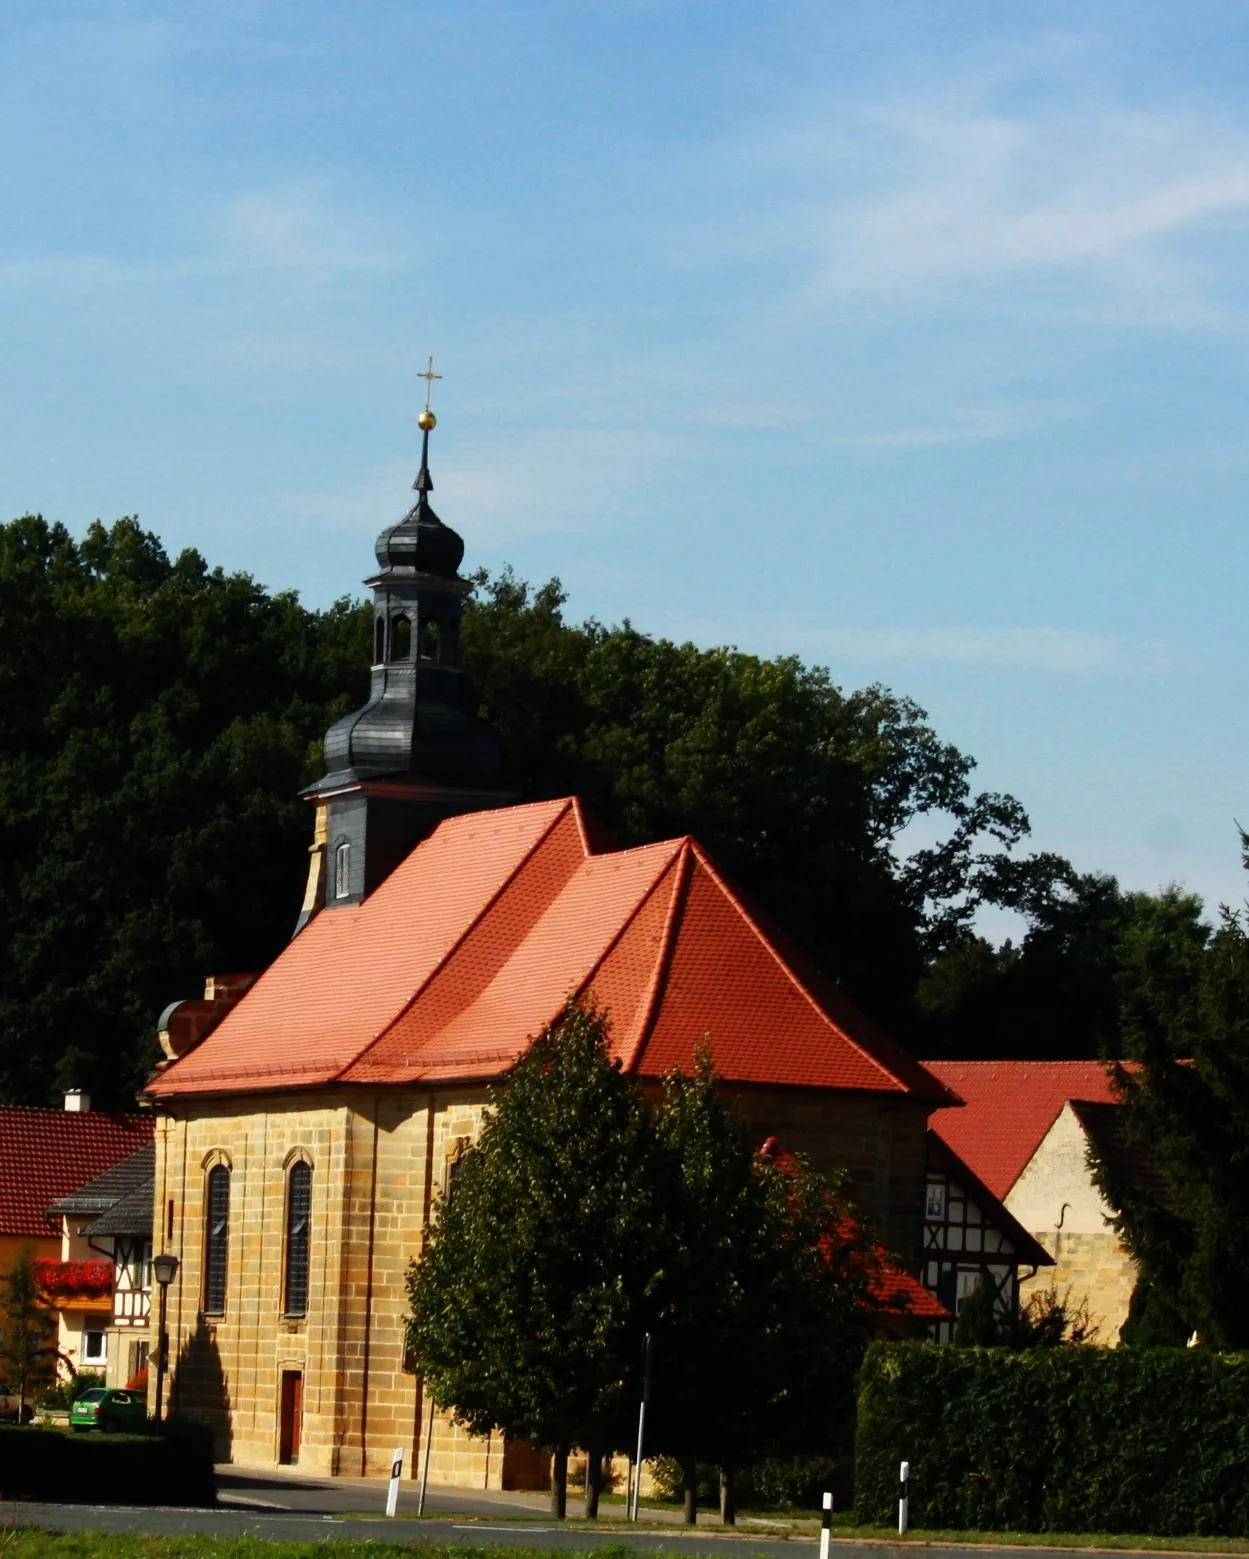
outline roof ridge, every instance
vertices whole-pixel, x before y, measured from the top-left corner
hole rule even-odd
[[[641,1015],[636,1027],[631,1056],[625,1067],[627,1071],[635,1070],[640,1064],[645,1051],[648,1033],[653,1030],[662,990],[672,963],[679,912],[686,901],[693,857],[692,836],[684,836],[681,841],[681,849],[674,863],[677,874],[662,931],[659,951]]]
[[[577,998],[586,990],[611,953],[616,948],[665,880],[675,871],[680,876],[682,863],[687,853],[689,839],[682,837],[676,840],[657,842],[677,846],[672,856],[638,900],[631,911],[608,941],[597,959],[574,993]],[[665,920],[659,953],[641,1024],[636,1030],[639,1037],[633,1041],[634,1057],[640,1047],[640,1038],[650,1017],[660,969],[665,965],[674,906],[680,892],[680,880],[674,886],[673,901]],[[632,1063],[631,1060],[623,1062],[623,1070],[629,1071]]]
[[[692,839],[690,843],[694,855],[726,897],[739,917],[771,957],[784,975],[822,1019],[827,1023],[879,1072],[895,1086],[890,1091],[913,1092],[912,1088],[834,1019],[789,964],[755,920],[697,841]]]
[[[359,1065],[385,1038],[412,1008],[434,980],[448,965],[488,914],[550,838],[555,828],[575,805],[576,798],[561,798],[550,821],[532,845],[497,886],[494,891],[399,1009],[368,1043],[333,1071],[330,1080],[342,1080],[347,1072]],[[584,850],[586,837],[578,822],[578,834]],[[464,814],[475,817],[481,814]]]

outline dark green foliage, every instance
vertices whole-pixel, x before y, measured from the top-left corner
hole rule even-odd
[[[90,1389],[105,1387],[106,1374],[81,1369],[70,1378],[42,1392],[39,1397],[40,1406],[55,1409],[67,1410]]]
[[[782,1165],[758,1158],[716,1095],[710,1070],[668,1080],[659,1113],[608,1058],[604,1020],[575,1006],[524,1055],[496,1097],[478,1146],[464,1157],[452,1195],[439,1204],[426,1254],[410,1270],[409,1352],[435,1400],[478,1434],[496,1427],[549,1448],[626,1449],[635,1435],[643,1336],[654,1338],[654,1384],[647,1442],[651,1450],[730,1467],[800,1447],[832,1444],[852,1411],[852,1379],[870,1322],[864,1307],[871,1260],[862,1238],[845,1229],[850,1209],[840,1193],[798,1160]]]
[[[823,1493],[838,1488],[842,1478],[842,1466],[829,1456],[791,1456],[766,1459],[737,1469],[733,1476],[738,1507],[763,1508],[801,1512],[818,1511],[821,1507]],[[668,1457],[658,1457],[647,1462],[660,1499],[677,1502],[684,1496],[682,1467],[678,1460]],[[715,1507],[719,1500],[719,1476],[716,1468],[700,1464],[697,1493],[699,1507]]]
[[[953,1340],[955,1345],[961,1347],[991,1347],[1000,1341],[998,1322],[994,1312],[994,1302],[992,1293],[988,1285],[982,1284],[963,1299],[956,1323]]]
[[[982,939],[966,939],[939,953],[919,985],[916,999],[925,1024],[925,1054],[979,1059],[1014,1058],[1072,1059],[1124,1054],[1121,1032],[1122,972],[1142,939],[1171,946],[1178,957],[1199,956],[1209,937],[1199,898],[1169,888],[1156,895],[1124,892],[1113,877],[1060,873],[1018,904],[1028,918],[1030,928],[1017,946],[1009,942],[996,949]]]
[[[557,1028],[540,1037],[514,1070],[482,1132],[479,1145],[463,1159],[451,1196],[440,1202],[428,1247],[410,1276],[409,1348],[434,1398],[478,1434],[497,1426],[552,1450],[593,1445],[604,1450],[625,1444],[634,1407],[637,1362],[657,1284],[664,1214],[650,1171],[655,1131],[639,1093],[605,1055],[602,1022],[595,1015],[572,1008]]]
[[[888,1522],[896,1515],[898,1463],[911,1462],[911,1518],[913,1526],[993,1530],[1249,1535],[1249,1358],[1199,1350],[1047,1348],[1018,1352],[905,1343],[873,1344],[861,1372],[856,1463],[856,1512],[860,1520]]]
[[[1098,1328],[1092,1323],[1086,1299],[1074,1299],[1070,1289],[1061,1295],[1055,1287],[1033,1292],[1025,1303],[1009,1315],[1001,1315],[996,1308],[989,1288],[981,1284],[965,1298],[959,1310],[953,1340],[955,1346],[966,1347],[1049,1348],[1071,1343],[1094,1342]]]
[[[1100,1151],[1092,1166],[1109,1201],[1120,1211],[1117,1225],[1144,1279],[1135,1301],[1125,1340],[1148,1341],[1196,1330],[1207,1345],[1218,1348],[1249,1348],[1249,1253],[1243,1233],[1249,1225],[1249,937],[1239,917],[1226,911],[1207,947],[1141,933],[1131,943],[1122,980],[1124,1053],[1141,1064],[1138,1070],[1119,1069],[1117,1083],[1126,1103],[1117,1151]]]
[[[787,1155],[782,1162],[759,1156],[717,1093],[709,1064],[704,1057],[695,1075],[667,1078],[658,1119],[660,1174],[672,1179],[673,1191],[664,1198],[670,1241],[655,1322],[656,1367],[648,1441],[655,1449],[733,1470],[767,1456],[836,1446],[849,1440],[854,1378],[870,1329],[868,1282],[876,1255],[854,1218],[842,1184],[818,1174],[803,1160]]]
[[[330,720],[361,698],[367,675],[367,621],[345,602],[322,614],[305,611],[292,594],[269,595],[245,575],[226,575],[189,550],[172,561],[132,519],[92,528],[80,544],[59,526],[29,517],[0,528],[0,946],[0,1101],[50,1104],[63,1086],[87,1087],[100,1107],[132,1107],[135,1089],[155,1060],[154,1020],[170,1000],[201,995],[205,973],[258,970],[280,950],[295,923],[306,865],[311,813],[297,791],[320,771],[319,742]]]
[[[0,1500],[10,1499],[100,1504],[207,1506],[215,1505],[216,1493],[211,1437],[196,1424],[172,1422],[145,1435],[80,1433],[43,1427],[13,1428],[0,1426]]]

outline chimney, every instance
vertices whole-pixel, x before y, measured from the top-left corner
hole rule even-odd
[[[64,1098],[64,1108],[66,1112],[86,1113],[90,1112],[91,1106],[90,1095],[81,1089],[71,1089],[66,1092]]]

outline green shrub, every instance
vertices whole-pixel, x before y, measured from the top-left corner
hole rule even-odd
[[[861,1371],[856,1456],[856,1512],[864,1521],[887,1522],[896,1518],[898,1466],[904,1458],[911,1463],[911,1520],[915,1526],[987,1530],[1092,1531],[1249,1536],[1249,1356],[1176,1349],[1041,1348],[1023,1352],[910,1343],[874,1343]]]
[[[73,1403],[91,1389],[105,1387],[105,1374],[88,1371],[80,1371],[72,1379],[62,1382],[42,1394],[39,1399],[39,1406],[54,1409],[67,1410],[72,1407]]]
[[[143,1434],[80,1433],[48,1427],[0,1427],[0,1499],[53,1500],[63,1502],[206,1506],[216,1503],[211,1435],[198,1424],[173,1421]]]
[[[823,1492],[839,1487],[838,1463],[834,1458],[823,1456],[795,1456],[764,1460],[736,1470],[734,1476],[735,1495],[738,1506],[817,1511],[821,1506]],[[684,1496],[682,1466],[675,1458],[657,1457],[648,1461],[658,1498],[680,1502]],[[717,1507],[719,1500],[719,1468],[699,1462],[697,1495],[699,1507]]]

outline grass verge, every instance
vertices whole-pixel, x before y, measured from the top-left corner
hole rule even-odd
[[[311,1559],[413,1559],[410,1543],[339,1540],[296,1543],[255,1538],[221,1539],[202,1536],[162,1536],[147,1534],[58,1533],[35,1528],[5,1527],[0,1519],[0,1559]],[[947,1531],[914,1531],[902,1540],[886,1527],[841,1527],[834,1540],[874,1541],[893,1546],[984,1546],[1092,1549],[1146,1552],[1249,1554],[1249,1540],[1217,1538],[1166,1538],[1125,1534],[991,1533]],[[421,1559],[498,1559],[499,1548],[467,1544],[421,1544]],[[579,1559],[637,1559],[636,1550],[608,1542],[582,1555]],[[508,1559],[568,1559],[568,1552],[534,1547],[507,1548]],[[737,1529],[747,1546],[752,1536],[774,1539],[788,1535],[772,1529],[765,1533]],[[812,1534],[806,1528],[794,1535],[809,1543]],[[569,1522],[570,1526],[585,1528],[585,1523]]]

